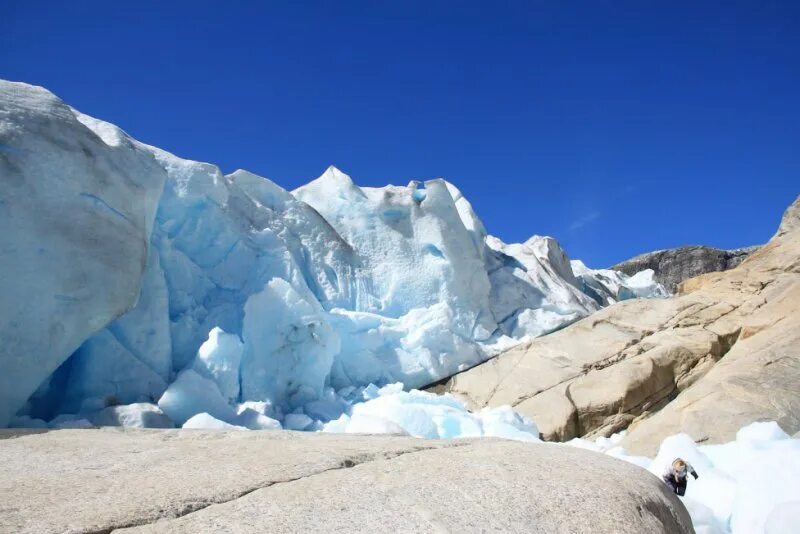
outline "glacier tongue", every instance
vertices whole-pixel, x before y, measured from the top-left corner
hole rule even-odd
[[[589,270],[570,260],[554,239],[535,236],[523,244],[506,244],[488,234],[467,200],[456,187],[440,179],[379,188],[361,188],[334,166],[312,182],[290,193],[269,180],[241,170],[225,176],[215,165],[185,160],[132,139],[116,127],[73,110],[44,89],[2,81],[0,96],[7,112],[0,114],[0,168],[5,186],[0,199],[0,250],[4,251],[0,332],[5,340],[0,358],[0,427],[16,413],[16,423],[63,416],[57,421],[101,421],[118,415],[101,411],[117,404],[157,405],[178,426],[201,414],[228,424],[250,428],[274,428],[279,418],[289,427],[314,428],[352,412],[352,391],[373,384],[401,383],[407,388],[422,387],[482,361],[523,338],[547,333],[590,313],[614,299],[657,294],[652,278]],[[140,423],[153,418],[126,415],[119,420]],[[133,407],[118,412],[137,415],[143,408]]]

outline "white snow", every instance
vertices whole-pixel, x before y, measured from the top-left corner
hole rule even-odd
[[[281,426],[280,422],[255,409],[241,405],[234,422],[239,426],[252,430],[280,430]]]
[[[123,140],[99,136],[83,123],[83,117],[42,87],[0,80],[0,249],[2,256],[0,263],[0,340],[0,427],[4,427],[49,376],[93,334],[130,308],[136,301],[158,200],[166,174],[149,153],[134,146],[120,130]],[[39,390],[39,399],[47,397],[46,387]],[[50,418],[53,414],[49,407],[42,415]]]
[[[284,419],[284,428],[290,430],[295,430],[300,431],[308,429],[314,422],[314,420],[304,414],[297,414],[293,413],[291,414],[287,414]]]
[[[794,500],[781,503],[774,507],[767,517],[765,522],[764,529],[765,534],[783,534],[800,531],[800,500]]]
[[[657,298],[670,296],[662,285],[655,281],[655,272],[651,269],[646,269],[625,278],[624,282],[637,298]],[[620,275],[627,276],[622,273],[617,271],[610,271]]]
[[[92,428],[93,424],[87,419],[77,414],[60,414],[49,422],[49,427],[55,429],[77,429]]]
[[[356,257],[358,295],[354,307],[342,307],[332,310],[334,327],[341,333],[342,351],[336,355],[331,381],[333,387],[362,386],[370,382],[403,381],[407,387],[419,387],[454,373],[463,365],[472,365],[487,358],[480,345],[491,337],[497,327],[489,306],[490,283],[485,268],[483,241],[476,236],[476,219],[470,220],[469,205],[462,197],[455,201],[450,190],[457,191],[442,180],[410,183],[407,187],[360,188],[339,169],[329,168],[320,178],[294,191],[294,196],[312,206],[351,247]],[[469,229],[462,221],[471,220]]]
[[[556,241],[550,237],[534,236],[522,244],[506,244],[492,236],[488,236],[486,242],[488,250],[487,267],[492,286],[491,301],[492,310],[503,332],[516,338],[534,337],[548,333],[571,323],[599,309],[600,305],[582,291],[572,271],[569,259]]]
[[[324,316],[322,307],[308,294],[306,299],[285,280],[274,277],[261,291],[250,296],[244,306],[244,325],[243,329],[244,345],[241,368],[243,398],[255,400],[267,399],[276,404],[292,409],[317,399],[321,396],[335,356],[340,350],[339,338]]]
[[[679,434],[665,438],[655,459],[630,456],[617,445],[623,434],[591,441],[574,439],[568,444],[603,452],[643,467],[658,477],[674,459],[680,457],[692,464],[699,476],[696,481],[690,476],[686,494],[682,499],[691,515],[697,534],[743,534],[800,532],[800,439],[792,439],[774,422],[756,422],[742,428],[737,434],[735,441],[716,445],[697,445],[687,434]]]

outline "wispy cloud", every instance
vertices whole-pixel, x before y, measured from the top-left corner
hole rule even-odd
[[[569,231],[573,232],[578,230],[584,227],[590,223],[596,220],[601,216],[600,212],[596,211],[591,211],[580,217],[572,221],[568,228]]]
[[[591,209],[580,216],[571,221],[566,230],[570,232],[575,232],[589,225],[597,220],[602,216],[602,212],[596,209]],[[616,189],[610,189],[606,191],[606,198],[604,202],[608,203],[612,202],[616,199],[633,195],[637,190],[637,186],[633,184],[622,184]]]

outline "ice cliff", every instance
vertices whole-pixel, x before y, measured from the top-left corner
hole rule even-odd
[[[163,425],[163,413],[179,426],[201,412],[232,425],[253,428],[295,427],[318,428],[347,414],[369,386],[401,382],[407,389],[424,386],[481,362],[524,338],[548,333],[617,300],[665,294],[647,272],[630,277],[613,271],[594,271],[570,260],[553,238],[535,236],[523,244],[506,244],[488,234],[471,206],[456,187],[441,179],[380,188],[360,187],[334,166],[310,183],[290,193],[269,180],[241,170],[225,176],[215,165],[185,160],[135,140],[116,127],[76,111],[44,89],[20,83],[0,82],[0,378],[0,426],[40,424],[44,421],[154,420]],[[120,406],[148,402],[141,415]]]

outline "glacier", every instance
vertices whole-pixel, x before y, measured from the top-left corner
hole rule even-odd
[[[393,433],[425,438],[495,437],[538,442],[537,424],[505,406],[472,413],[457,399],[420,390],[530,338],[548,334],[617,301],[668,296],[649,270],[630,276],[608,269],[592,269],[568,256],[554,238],[535,235],[523,243],[505,243],[489,233],[461,191],[445,180],[410,181],[406,186],[361,187],[339,169],[330,166],[318,179],[292,191],[242,169],[226,175],[213,164],[186,160],[135,140],[117,127],[74,110],[43,88],[0,80],[0,415],[0,427],[81,428],[100,426],[239,430],[294,430],[349,433]],[[618,446],[624,433],[591,441],[576,439],[563,446],[585,447],[638,465],[656,474],[677,455],[691,461],[702,477],[690,483],[684,499],[698,533],[791,532],[799,525],[800,439],[792,439],[773,422],[757,422],[741,429],[732,443],[704,446],[681,434],[665,439],[655,459],[632,456]]]
[[[631,277],[612,271],[590,269],[570,259],[554,238],[534,236],[523,244],[507,244],[489,234],[469,202],[454,185],[442,179],[409,182],[406,186],[361,187],[336,167],[329,167],[319,178],[291,192],[266,179],[241,169],[226,175],[216,165],[187,160],[135,140],[119,128],[75,110],[44,89],[20,83],[0,82],[0,285],[0,426],[119,424],[153,426],[218,423],[253,429],[286,428],[321,431],[328,425],[359,429],[372,417],[364,391],[397,383],[406,391],[427,386],[481,362],[525,339],[549,333],[618,300],[667,295],[646,271]],[[473,414],[457,424],[485,428],[523,428],[508,414]],[[386,428],[403,426],[396,420],[383,422]],[[430,405],[416,394],[414,405]]]

